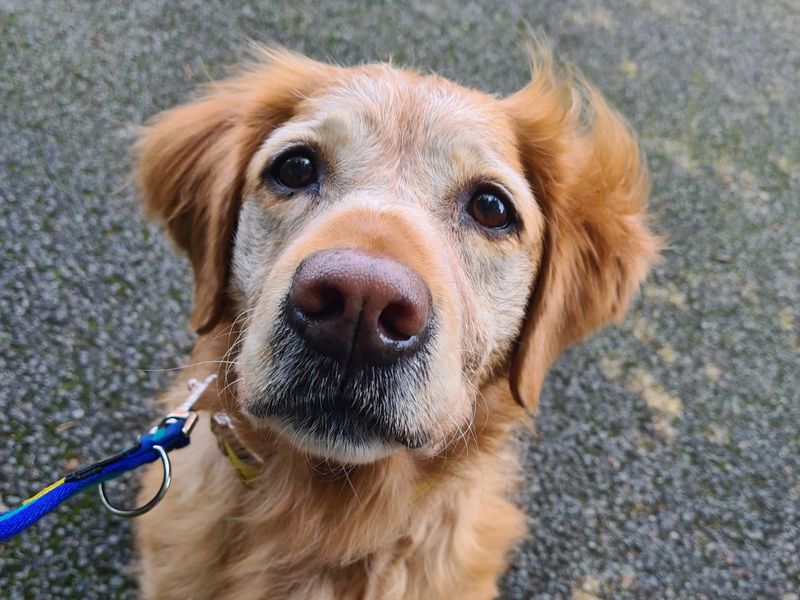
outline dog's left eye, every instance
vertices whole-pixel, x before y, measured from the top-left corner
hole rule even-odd
[[[317,182],[319,177],[317,168],[312,154],[305,149],[301,149],[282,156],[275,162],[272,172],[274,179],[281,185],[292,190],[305,188]]]
[[[503,229],[509,226],[513,219],[513,210],[510,204],[498,194],[487,190],[479,190],[472,197],[469,202],[468,209],[471,216],[481,225],[489,229]]]

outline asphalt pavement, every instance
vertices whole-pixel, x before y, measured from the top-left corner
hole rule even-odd
[[[79,463],[122,449],[157,415],[150,399],[167,383],[193,344],[185,325],[192,297],[187,262],[173,253],[156,226],[145,223],[129,181],[131,145],[138,125],[157,112],[189,98],[194,85],[225,75],[227,66],[245,56],[249,40],[279,43],[312,56],[348,64],[389,58],[501,95],[524,85],[528,72],[523,45],[530,27],[545,30],[561,54],[579,66],[634,124],[647,151],[654,181],[651,205],[670,245],[624,321],[564,354],[549,377],[526,458],[520,500],[529,514],[530,537],[517,548],[503,586],[504,598],[773,598],[797,600],[800,595],[800,96],[800,5],[796,0],[582,0],[523,2],[268,2],[198,1],[76,2],[36,0],[0,0],[0,510],[16,504]],[[94,494],[84,494],[0,549],[0,598],[128,598],[136,596],[130,525],[103,512]],[[131,501],[133,482],[113,485],[119,502]]]

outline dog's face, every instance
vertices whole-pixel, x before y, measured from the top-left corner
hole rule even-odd
[[[248,166],[233,253],[233,284],[240,310],[248,311],[239,362],[241,404],[251,416],[265,420],[311,451],[352,461],[368,460],[401,447],[434,451],[468,425],[479,388],[507,358],[521,326],[542,248],[543,220],[519,162],[511,122],[492,99],[434,77],[422,77],[374,65],[358,71],[301,101],[290,118],[265,139]]]
[[[498,100],[433,76],[422,76],[383,65],[343,69],[284,54],[270,54],[265,65],[229,81],[198,102],[165,114],[141,142],[140,184],[150,207],[167,221],[176,242],[190,252],[197,278],[195,325],[207,330],[224,315],[242,324],[235,355],[240,407],[252,420],[285,436],[301,449],[343,462],[368,462],[399,450],[430,457],[469,429],[485,386],[509,377],[513,395],[534,404],[544,372],[563,346],[622,311],[654,251],[654,243],[641,221],[647,185],[635,144],[623,124],[588,87],[587,96],[595,113],[590,125],[580,116],[574,89],[559,83],[550,69],[550,82],[536,81],[510,99]]]

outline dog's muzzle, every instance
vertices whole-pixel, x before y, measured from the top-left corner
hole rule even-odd
[[[388,443],[417,448],[427,443],[428,434],[418,428],[419,391],[425,388],[429,375],[431,347],[435,336],[435,318],[430,290],[421,276],[413,269],[385,255],[345,248],[315,252],[302,260],[296,269],[276,327],[268,342],[273,360],[268,368],[269,393],[252,403],[249,410],[254,416],[275,419],[325,446],[356,445]]]

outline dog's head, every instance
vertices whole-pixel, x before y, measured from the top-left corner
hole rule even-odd
[[[146,131],[138,146],[138,181],[149,212],[165,221],[171,237],[191,258],[196,284],[193,326],[201,333],[238,317],[243,324],[236,356],[239,405],[252,420],[288,437],[301,449],[346,462],[365,462],[402,449],[423,455],[435,453],[468,427],[487,384],[501,382],[518,402],[534,409],[545,373],[562,348],[622,313],[655,254],[656,242],[645,225],[644,207],[649,185],[642,157],[627,125],[587,83],[558,74],[546,49],[535,58],[532,83],[508,98],[496,99],[445,80],[379,64],[343,69],[280,51],[265,52],[262,63],[212,87],[197,101],[162,114]]]

